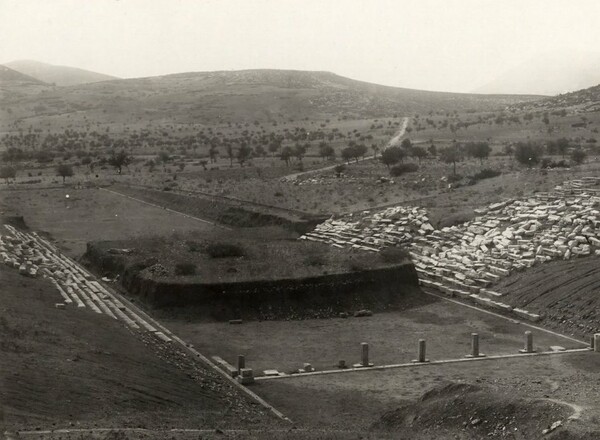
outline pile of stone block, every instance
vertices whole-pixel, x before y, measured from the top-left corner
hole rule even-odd
[[[581,179],[568,181],[548,193],[539,193],[530,198],[519,200],[507,200],[475,210],[476,218],[460,225],[435,230],[430,224],[425,209],[410,207],[394,207],[356,219],[352,215],[345,219],[329,220],[301,238],[307,240],[320,241],[342,248],[348,247],[377,252],[386,247],[401,244],[408,248],[422,284],[450,295],[468,298],[482,305],[514,313],[528,320],[537,321],[541,316],[521,309],[515,309],[500,301],[501,294],[492,290],[491,286],[512,273],[539,264],[558,259],[568,259],[600,254],[600,177],[588,177]]]
[[[327,243],[339,248],[350,248],[377,252],[386,247],[410,243],[415,236],[423,236],[434,231],[433,227],[430,223],[425,210],[420,208],[406,207],[393,207],[373,214],[368,211],[364,211],[361,216],[352,215],[345,219],[330,219],[319,225],[312,231],[300,237],[300,239]]]
[[[34,232],[23,232],[10,225],[4,225],[0,230],[0,261],[12,268],[16,268],[24,276],[47,278],[55,287],[64,302],[56,304],[57,308],[65,308],[72,305],[78,308],[87,308],[99,314],[104,314],[110,317],[121,321],[131,328],[152,333],[160,340],[164,342],[170,342],[171,338],[152,326],[141,316],[126,306],[108,289],[97,281],[94,276],[85,269],[63,254],[52,244]]]

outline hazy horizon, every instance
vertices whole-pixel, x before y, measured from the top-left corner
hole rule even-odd
[[[327,71],[358,80],[399,87],[456,92],[469,92],[484,87],[515,67],[549,54],[589,53],[591,58],[597,56],[600,31],[594,20],[600,15],[600,2],[580,1],[575,5],[563,0],[521,2],[512,0],[499,2],[477,1],[327,1],[245,1],[123,0],[90,1],[60,0],[0,0],[0,35],[4,43],[0,49],[0,62],[6,63],[17,60],[33,60],[55,65],[70,66],[124,78],[144,77],[194,71],[261,69],[281,69]]]

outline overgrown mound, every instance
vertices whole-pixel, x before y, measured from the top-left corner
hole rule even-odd
[[[281,229],[269,228],[216,232],[209,238],[193,234],[177,234],[167,237],[150,237],[119,241],[89,243],[84,261],[105,277],[118,278],[128,292],[156,308],[185,310],[195,316],[210,316],[217,320],[240,319],[296,319],[337,316],[342,312],[364,309],[379,311],[423,302],[423,295],[419,294],[417,274],[407,252],[401,248],[389,249],[378,254],[365,251],[342,249],[306,240],[300,240]]]
[[[405,435],[409,432],[414,432],[417,438],[444,438],[469,439],[496,438],[514,438],[533,439],[543,437],[543,431],[558,421],[565,423],[572,411],[568,406],[545,400],[532,400],[480,386],[450,382],[431,389],[423,394],[419,400],[404,405],[394,410],[387,412],[371,427],[375,430],[401,432]],[[556,431],[565,429],[559,426]]]

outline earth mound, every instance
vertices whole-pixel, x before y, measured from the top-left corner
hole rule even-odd
[[[411,402],[383,414],[379,420],[372,425],[372,430],[415,434],[409,438],[443,438],[468,439],[495,438],[529,439],[546,438],[577,438],[566,432],[563,426],[573,411],[570,407],[552,401],[527,399],[512,393],[469,384],[449,382],[428,390],[417,401]],[[544,431],[556,423],[555,429],[544,435]]]

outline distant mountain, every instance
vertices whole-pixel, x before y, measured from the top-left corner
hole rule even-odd
[[[499,93],[520,94],[525,93],[547,95],[555,95],[587,88],[600,83],[600,53],[593,53],[574,51],[565,52],[563,51],[544,54],[509,70],[494,80],[485,85],[473,91],[477,93]]]
[[[327,72],[276,70],[230,71],[187,73],[145,78],[115,80],[67,87],[55,87],[29,99],[9,101],[15,118],[34,118],[40,122],[49,117],[53,124],[121,123],[125,124],[158,122],[171,124],[269,121],[298,120],[308,118],[312,120],[343,117],[364,118],[444,111],[486,110],[504,108],[515,103],[540,99],[540,96],[486,95],[433,92],[383,86],[349,79]],[[31,116],[30,109],[35,106],[46,110]]]
[[[36,96],[41,92],[51,88],[49,85],[39,80],[14,70],[1,64],[0,67],[0,104],[0,121],[7,121],[12,119],[12,115],[8,112],[8,102],[29,102],[32,96]],[[2,112],[7,112],[7,115],[3,115]]]
[[[91,83],[116,79],[116,77],[72,67],[64,66],[58,66],[31,60],[20,60],[7,63],[5,65],[17,71],[30,76],[46,83],[61,86],[67,86]]]
[[[27,85],[31,84],[40,85],[44,85],[44,82],[10,68],[4,65],[0,65],[0,85]]]

